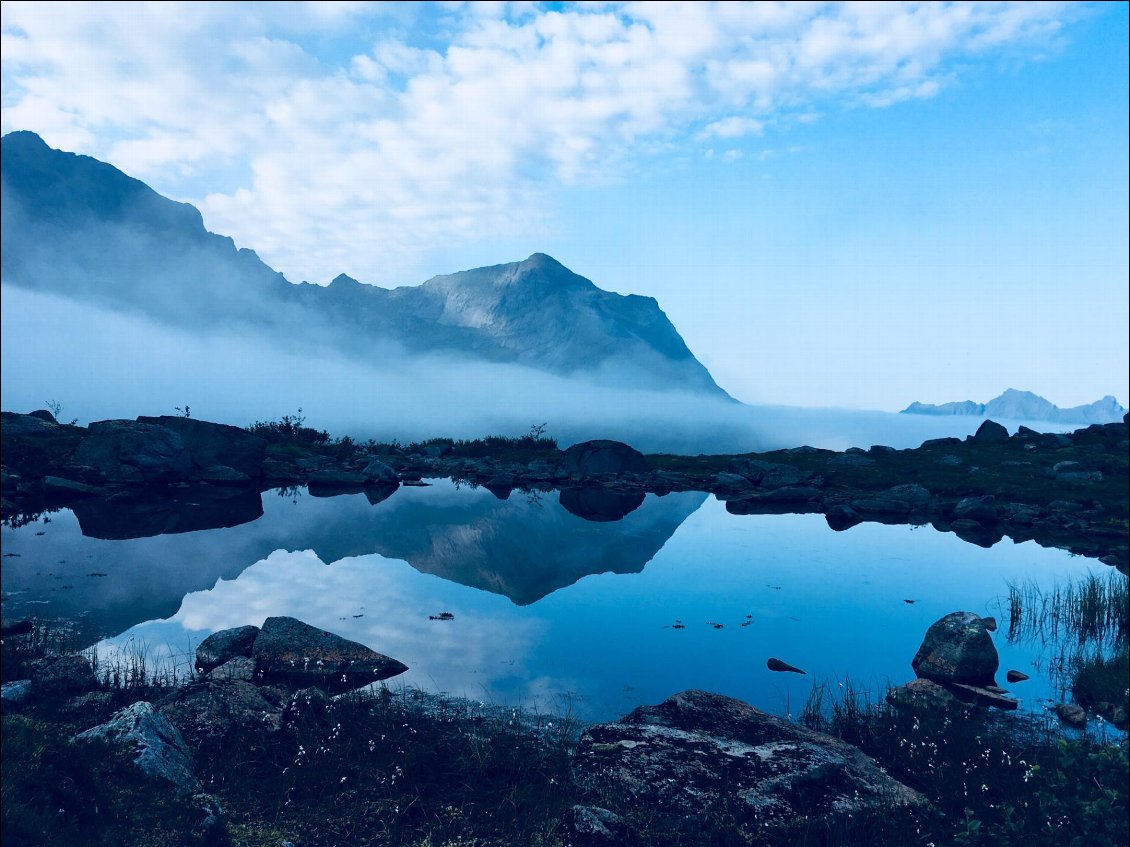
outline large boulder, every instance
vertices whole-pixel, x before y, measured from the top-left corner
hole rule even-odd
[[[108,420],[90,423],[89,433],[76,450],[73,458],[74,464],[92,466],[108,481],[131,484],[173,483],[187,480],[192,467],[190,454],[179,434],[163,426],[126,420]]]
[[[649,466],[643,454],[625,443],[609,440],[593,440],[572,445],[564,453],[562,459],[562,473],[572,476],[585,476],[607,474],[635,473],[640,474],[648,472]]]
[[[330,691],[346,691],[397,675],[409,669],[403,663],[374,651],[363,645],[289,617],[268,617],[255,641],[252,652],[258,674],[266,681],[277,681],[295,688],[318,687]]]
[[[973,612],[952,612],[930,626],[912,662],[912,666],[917,676],[943,684],[957,684],[981,687],[995,685],[995,676],[999,666],[999,657],[983,618]]]
[[[1002,425],[991,420],[985,420],[979,427],[976,432],[971,438],[980,443],[1006,442],[1009,438],[1009,434],[1007,429]]]
[[[258,627],[249,625],[218,631],[203,640],[197,648],[195,665],[198,670],[205,673],[237,657],[251,657],[253,645],[260,631]]]
[[[198,472],[217,466],[227,466],[255,480],[261,476],[263,462],[266,455],[266,441],[238,427],[179,416],[141,416],[136,419],[141,423],[159,425],[177,433],[181,438],[190,455],[193,468]]]
[[[709,807],[725,806],[743,829],[765,833],[785,829],[802,818],[823,824],[888,815],[901,808],[925,806],[925,798],[887,775],[871,759],[847,743],[766,714],[738,700],[700,691],[684,691],[655,706],[641,707],[619,721],[590,727],[582,734],[572,768],[580,787],[622,798],[634,806],[647,809],[667,825],[692,826]]]
[[[151,703],[142,701],[125,708],[116,713],[105,723],[87,730],[74,737],[77,742],[99,739],[130,746],[135,753],[134,762],[141,771],[152,777],[169,781],[179,793],[190,793],[199,790],[199,783],[193,772],[192,757],[182,735],[165,716],[156,711]]]

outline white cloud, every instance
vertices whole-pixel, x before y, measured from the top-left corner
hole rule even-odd
[[[199,204],[210,228],[235,237],[293,278],[324,281],[343,270],[367,281],[398,282],[421,254],[444,244],[548,226],[555,187],[615,180],[635,155],[670,146],[755,136],[840,103],[872,108],[935,95],[955,72],[955,62],[1003,51],[1038,53],[1054,43],[1074,9],[1055,4],[584,4],[551,11],[536,4],[456,4],[423,8],[360,4],[79,4],[57,11],[55,4],[3,4],[3,130],[35,129],[51,144],[107,159],[165,192]],[[357,32],[375,36],[359,46]]]

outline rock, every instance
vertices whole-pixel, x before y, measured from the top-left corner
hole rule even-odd
[[[742,475],[734,473],[723,472],[715,475],[714,480],[714,485],[725,491],[741,493],[751,491],[756,485],[749,479]]]
[[[790,672],[800,674],[806,674],[806,672],[781,660],[774,658],[769,658],[766,663],[767,668],[771,671],[778,672]]]
[[[54,415],[49,410],[40,409],[29,413],[29,417],[34,417],[49,423],[55,424],[57,421]]]
[[[325,724],[333,702],[331,697],[325,692],[318,688],[306,688],[294,693],[285,706],[282,715],[282,726],[292,728],[301,724],[311,724],[320,725]]]
[[[791,485],[765,491],[754,499],[758,502],[765,503],[803,503],[819,499],[823,493],[820,489],[810,485]]]
[[[913,710],[928,709],[941,709],[946,710],[954,708],[960,705],[958,699],[949,691],[937,683],[927,679],[918,678],[904,685],[892,688],[886,693],[886,699],[889,704],[895,707]]]
[[[27,701],[31,695],[32,689],[32,681],[26,679],[3,683],[0,687],[0,702],[4,707],[15,706]]]
[[[206,679],[213,681],[238,680],[253,683],[257,681],[258,677],[254,660],[247,656],[235,656],[222,664],[212,669],[206,673]]]
[[[126,420],[108,420],[90,423],[88,436],[80,443],[73,457],[75,463],[96,468],[108,482],[135,484],[172,483],[187,480],[192,467],[190,455],[180,435],[163,426]]]
[[[931,492],[922,485],[912,483],[894,486],[877,495],[880,499],[898,501],[906,504],[911,511],[920,511],[929,506],[932,496]]]
[[[1014,698],[1007,696],[1003,690],[995,686],[979,686],[957,683],[950,683],[947,687],[962,699],[980,705],[1005,710],[1016,710],[1020,702]]]
[[[136,752],[135,762],[139,769],[150,776],[168,781],[181,793],[190,793],[199,789],[199,783],[194,774],[191,755],[181,734],[165,716],[156,711],[151,703],[142,701],[125,708],[116,713],[105,723],[80,733],[74,737],[75,742],[97,739],[133,746]]]
[[[1057,718],[1066,725],[1074,728],[1081,729],[1085,727],[1087,723],[1087,715],[1085,710],[1081,707],[1075,704],[1059,703],[1054,708]]]
[[[35,695],[69,695],[91,690],[97,687],[97,680],[89,660],[84,656],[75,654],[50,656],[32,661],[30,668],[32,688]]]
[[[370,505],[377,505],[392,496],[399,488],[399,483],[394,484],[390,483],[383,484],[367,483],[364,488],[364,493],[366,498]]]
[[[994,495],[985,496],[967,497],[958,501],[953,510],[953,514],[956,519],[974,520],[980,523],[993,522],[998,519],[998,511]]]
[[[30,438],[37,439],[53,437],[60,432],[61,427],[53,421],[48,421],[40,415],[33,414],[29,415],[16,413],[4,412],[2,418],[2,434],[5,442],[13,438]]]
[[[251,657],[252,647],[260,631],[258,627],[248,625],[219,631],[205,638],[196,649],[195,668],[202,672],[208,672],[236,657]]]
[[[600,847],[604,845],[611,847],[618,847],[632,843],[632,834],[628,826],[620,816],[606,809],[590,806],[574,805],[562,815],[561,828],[565,836],[564,842],[571,847]]]
[[[311,496],[334,496],[338,494],[350,492],[360,492],[368,480],[362,473],[339,469],[324,469],[312,472],[308,478],[308,490]]]
[[[562,472],[568,475],[585,476],[604,474],[617,474],[630,473],[643,474],[649,472],[649,466],[643,454],[623,442],[608,440],[593,440],[572,445],[562,455]]]
[[[33,621],[27,620],[18,620],[0,624],[0,637],[6,638],[31,633],[34,627]]]
[[[250,476],[229,466],[223,465],[215,465],[203,469],[194,475],[199,481],[217,485],[243,485],[251,482]]]
[[[995,632],[998,628],[998,623],[995,617],[987,616],[982,618],[982,621],[989,632]]]
[[[398,486],[400,481],[399,477],[395,470],[388,464],[380,460],[374,459],[367,464],[361,473],[364,476],[366,485],[394,485]]]
[[[181,416],[161,416],[155,417],[141,416],[136,419],[141,423],[158,425],[177,433],[181,438],[190,455],[192,466],[197,471],[218,466],[226,466],[252,479],[258,479],[262,474],[262,468],[266,455],[266,441],[242,428]]]
[[[64,478],[49,475],[43,478],[43,487],[46,495],[62,498],[87,497],[100,495],[104,491],[97,486]]]
[[[1007,441],[1009,437],[1007,428],[991,420],[986,420],[978,428],[972,439],[980,443],[989,443]]]
[[[835,455],[828,459],[828,464],[839,466],[858,467],[871,466],[875,464],[875,459],[864,455],[855,454],[845,453]]]
[[[260,731],[271,732],[279,728],[283,706],[288,696],[284,690],[268,686],[260,687],[240,679],[216,681],[206,679],[179,687],[170,692],[159,704],[160,711],[182,734],[189,746],[195,751],[206,747],[215,750],[221,749],[228,734]]]
[[[407,670],[407,666],[396,660],[378,653],[363,645],[289,617],[268,617],[255,641],[252,653],[258,671],[265,680],[282,682],[297,687],[313,686],[332,691],[348,690],[397,675]]]
[[[808,480],[811,474],[789,465],[745,458],[738,458],[731,461],[728,466],[728,472],[743,477],[755,486],[765,489],[778,488],[784,486],[797,485]]]
[[[771,716],[737,700],[700,691],[688,691],[676,695],[656,706],[643,706],[617,722],[592,726],[582,734],[572,766],[575,780],[582,789],[623,797],[636,808],[645,808],[664,826],[695,827],[701,822],[704,807],[723,807],[734,816],[736,825],[748,831],[784,829],[802,817],[821,826],[850,817],[856,822],[874,816],[888,816],[901,808],[925,806],[924,797],[891,778],[859,750],[843,742]]]
[[[954,612],[940,619],[930,626],[921,645],[912,661],[912,666],[917,676],[945,684],[956,683],[977,686],[995,685],[995,675],[999,665],[997,650],[981,617],[971,612]]]
[[[942,437],[940,438],[928,439],[922,442],[920,446],[922,448],[929,448],[946,446],[957,445],[962,443],[961,439],[954,437]]]
[[[1027,680],[1031,677],[1025,673],[1017,670],[1009,670],[1006,674],[1006,680],[1011,684],[1013,684]]]

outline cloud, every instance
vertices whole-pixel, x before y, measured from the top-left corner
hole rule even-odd
[[[614,181],[631,168],[632,156],[773,132],[773,126],[841,106],[876,108],[935,95],[966,65],[985,56],[1036,57],[1054,46],[1076,9],[1058,4],[587,4],[554,8],[537,4],[450,4],[420,7],[379,4],[77,4],[64,14],[37,2],[3,4],[3,130],[33,129],[52,144],[107,159],[162,191],[200,206],[211,229],[232,235],[293,278],[323,282],[342,271],[375,283],[404,282],[422,254],[448,244],[549,228],[557,188]]]

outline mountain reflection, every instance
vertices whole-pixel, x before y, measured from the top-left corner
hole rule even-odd
[[[128,497],[88,503],[19,529],[3,529],[5,616],[61,617],[76,620],[81,632],[92,637],[121,632],[142,621],[172,617],[188,592],[210,589],[221,579],[230,580],[277,550],[312,550],[325,564],[372,553],[406,561],[418,571],[506,597],[518,605],[527,605],[594,572],[638,573],[707,496],[702,493],[636,496],[631,502],[601,498],[557,503],[553,497],[517,491],[505,501],[485,489],[459,488],[444,480],[431,487],[314,498],[299,491],[280,492],[288,496],[226,491],[188,491],[165,501]]]

